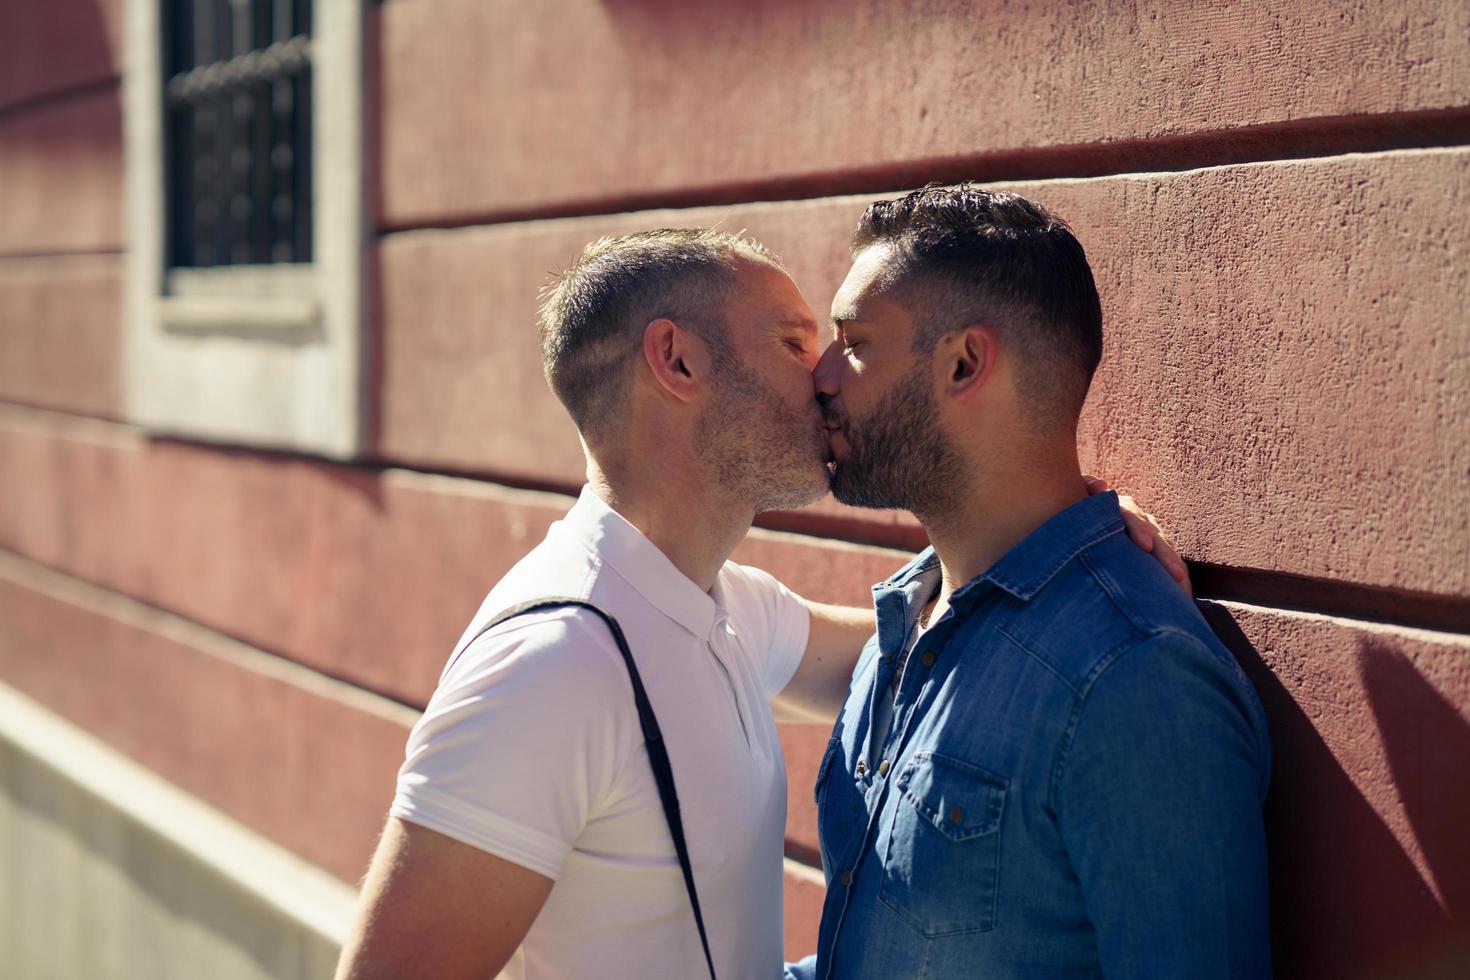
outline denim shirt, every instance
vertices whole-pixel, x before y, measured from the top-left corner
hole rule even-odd
[[[949,610],[920,639],[900,677],[888,731],[874,731],[880,700],[889,696],[899,657],[939,579],[939,560],[930,549],[874,590],[878,631],[865,648],[816,780],[821,856],[828,884],[816,956],[789,969],[792,977],[1186,978],[1269,977],[1266,854],[1261,811],[1269,776],[1269,734],[1258,698],[1236,663],[1162,566],[1127,539],[1114,493],[1091,496],[1050,519],[985,573],[953,592]]]

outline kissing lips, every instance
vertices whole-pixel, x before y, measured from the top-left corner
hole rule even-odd
[[[824,417],[823,424],[826,451],[823,458],[829,472],[835,472],[837,456],[836,440],[840,438],[845,442],[842,423]]]

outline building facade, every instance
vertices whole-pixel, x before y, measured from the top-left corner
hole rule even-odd
[[[385,813],[407,730],[482,594],[569,505],[583,477],[576,433],[542,380],[534,319],[538,287],[592,238],[651,226],[720,224],[770,243],[819,313],[847,270],[846,237],[866,202],[928,182],[977,179],[1039,200],[1070,221],[1090,255],[1103,299],[1107,350],[1082,424],[1084,466],[1141,498],[1189,557],[1208,615],[1256,683],[1272,721],[1276,766],[1269,808],[1275,953],[1281,977],[1427,975],[1470,950],[1470,147],[1470,7],[1459,0],[1061,3],[595,0],[0,1],[0,683],[269,842],[347,885],[363,873]],[[924,539],[910,518],[824,504],[764,519],[737,553],[813,599],[858,603]],[[788,725],[787,955],[812,952],[821,897],[811,787],[827,731]]]

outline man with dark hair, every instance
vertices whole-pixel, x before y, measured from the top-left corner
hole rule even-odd
[[[828,885],[817,955],[790,969],[796,977],[1192,978],[1270,976],[1262,806],[1268,780],[1269,742],[1260,703],[1238,666],[1161,566],[1124,542],[1124,526],[1114,494],[1087,495],[1076,452],[1076,420],[1101,351],[1101,308],[1083,249],[1064,223],[1023,197],[963,187],[929,188],[869,207],[853,239],[854,264],[831,306],[835,337],[814,374],[830,438],[833,495],[848,504],[911,510],[923,524],[933,545],[875,590],[878,631],[862,654],[818,776],[819,835]]]

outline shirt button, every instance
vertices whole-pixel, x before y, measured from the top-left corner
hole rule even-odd
[[[881,776],[886,776],[890,768],[889,760],[883,759],[878,766],[878,774]]]
[[[936,654],[932,651],[927,651],[922,655],[921,660],[925,667],[932,667],[934,664],[937,658]]]
[[[894,662],[894,655],[891,653],[884,655],[885,663],[891,666]]]
[[[849,870],[842,872],[840,880],[843,886],[849,886],[852,884],[853,878],[852,872]]]

